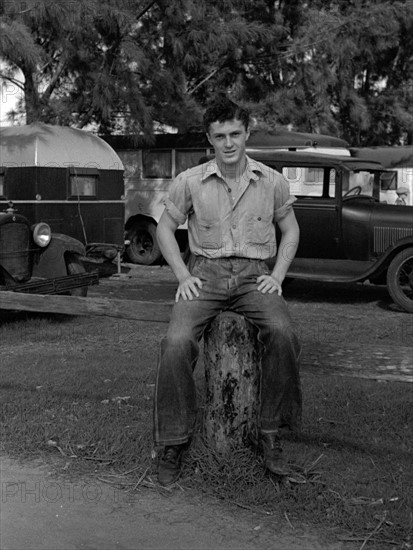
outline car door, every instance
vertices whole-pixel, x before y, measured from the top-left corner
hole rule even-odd
[[[296,258],[321,258],[335,259],[341,257],[340,236],[340,224],[338,204],[336,195],[337,181],[339,174],[337,169],[329,165],[315,165],[300,163],[291,163],[282,167],[282,172],[285,178],[289,181],[291,193],[297,197],[294,209],[300,228],[300,242]]]

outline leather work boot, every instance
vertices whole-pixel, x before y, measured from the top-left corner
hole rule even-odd
[[[159,461],[158,468],[158,481],[163,486],[167,486],[173,484],[178,479],[181,470],[182,454],[186,446],[187,445],[180,445],[166,446]]]
[[[284,458],[279,435],[276,433],[259,433],[259,447],[263,454],[264,463],[267,469],[278,476],[286,476],[291,474],[291,469]]]

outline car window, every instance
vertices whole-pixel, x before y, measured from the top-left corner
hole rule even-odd
[[[370,172],[366,171],[353,171],[348,173],[343,174],[342,193],[343,197],[345,195],[349,196],[352,195],[361,195],[373,197],[374,174]]]
[[[380,185],[379,194],[379,198],[380,202],[390,204],[399,204],[398,199],[397,191],[398,185],[398,171],[394,170],[392,171],[388,170],[388,171],[380,173],[379,179]]]
[[[335,194],[336,170],[328,167],[314,167],[292,166],[282,168],[282,173],[289,183],[291,193],[296,196],[334,198]]]

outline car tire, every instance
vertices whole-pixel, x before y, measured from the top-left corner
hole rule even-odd
[[[151,222],[142,221],[137,223],[129,230],[128,239],[130,242],[126,250],[127,257],[132,263],[144,265],[151,265],[159,262],[162,256],[156,237],[156,228],[155,224]]]
[[[394,302],[408,312],[413,313],[413,247],[410,247],[403,250],[396,255],[391,262],[387,272],[387,287],[390,295]]]
[[[66,258],[67,274],[72,275],[84,273],[87,271],[79,258],[76,254],[68,254]],[[75,288],[69,291],[68,295],[75,296],[86,297],[88,290],[88,286],[82,286],[84,287]]]

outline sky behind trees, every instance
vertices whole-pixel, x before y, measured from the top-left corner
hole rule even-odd
[[[300,131],[325,133],[342,137],[355,146],[411,144],[413,137],[413,0],[170,0],[0,0],[0,53],[3,94],[13,91],[18,99],[15,116],[25,111],[27,122],[40,121],[84,128],[92,124],[100,133],[141,132],[148,136],[158,126],[174,127],[183,132],[201,130],[201,117],[208,99],[217,93],[223,93],[250,108],[260,128],[288,127]]]

